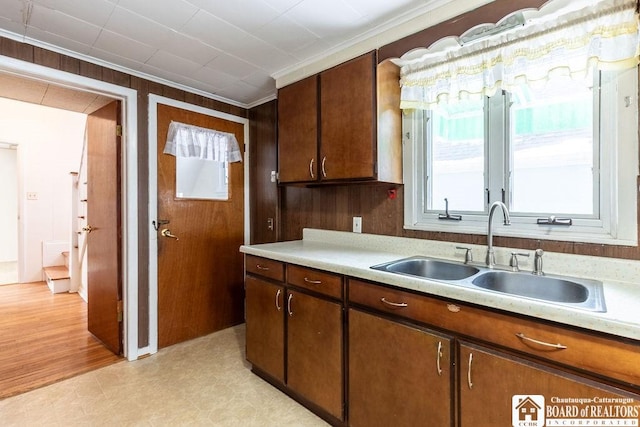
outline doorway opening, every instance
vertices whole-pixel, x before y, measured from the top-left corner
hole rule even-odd
[[[131,361],[138,358],[137,333],[137,245],[135,238],[137,234],[136,214],[137,210],[137,164],[135,160],[137,156],[137,91],[18,60],[0,56],[0,79],[5,78],[19,79],[22,85],[0,85],[0,90],[13,90],[12,99],[21,99],[14,94],[25,86],[30,87],[32,83],[46,86],[46,94],[51,96],[49,100],[64,105],[68,105],[88,96],[95,99],[97,96],[120,100],[122,104],[123,137],[122,141],[121,172],[128,180],[122,184],[122,208],[120,212],[122,219],[122,254],[121,258],[123,291],[122,301],[123,311],[123,355]],[[45,286],[43,296],[51,302],[57,297],[56,303],[74,297],[81,298],[76,294],[54,295]],[[11,286],[18,294],[24,293],[29,284],[20,284]],[[74,357],[67,363],[70,368],[75,364],[82,363],[82,357]],[[3,321],[12,322],[19,319],[20,310],[15,316],[3,317]],[[33,348],[33,354],[46,353],[46,348]],[[15,355],[15,350],[12,345],[0,346]],[[61,378],[47,380],[53,382],[63,378],[65,374],[61,372]],[[86,334],[86,317],[86,313],[83,317],[85,324],[84,330]],[[6,94],[0,93],[1,97],[7,98]],[[3,309],[4,314],[12,311]],[[42,97],[39,103],[45,105]],[[32,100],[22,99],[34,103]]]
[[[12,284],[18,282],[18,265],[17,261],[18,253],[18,237],[17,233],[18,227],[18,193],[18,168],[17,144],[6,142],[0,135],[0,180],[1,184],[0,189],[0,231],[3,237],[3,243],[0,247],[0,285]]]

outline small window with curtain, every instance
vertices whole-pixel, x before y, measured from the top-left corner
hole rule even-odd
[[[229,200],[229,163],[242,161],[241,154],[235,135],[215,130],[172,121],[169,127],[164,153],[176,156],[176,197],[188,199],[219,200]]]
[[[405,228],[462,233],[485,233],[489,207],[496,201],[505,202],[511,213],[512,227],[501,228],[495,233],[516,237],[637,245],[637,202],[635,185],[638,167],[637,109],[638,61],[638,19],[635,0],[618,0],[561,2],[553,0],[537,11],[517,12],[491,27],[472,29],[453,42],[449,39],[421,51],[413,51],[400,60],[405,133],[411,135],[405,146]]]

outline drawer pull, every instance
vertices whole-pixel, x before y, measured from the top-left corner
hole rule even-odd
[[[309,279],[306,277],[304,277],[304,282],[307,283],[315,285],[319,285],[323,283],[322,282],[321,280],[313,280]]]
[[[467,378],[469,390],[473,388],[472,377],[472,367],[473,357],[473,353],[470,353],[469,355],[468,366]]]
[[[256,267],[259,270],[265,271],[269,271],[269,267],[263,266],[259,264],[257,264]]]
[[[440,340],[438,344],[437,355],[437,372],[440,377],[442,375],[442,371],[440,361],[441,363],[441,357],[443,356],[442,349],[442,343]]]
[[[383,297],[382,296],[381,301],[382,303],[395,308],[404,308],[408,306],[408,304],[403,302],[399,303],[392,302],[388,301]]]
[[[279,303],[281,293],[281,289],[278,289],[275,298],[275,305],[277,309],[277,311],[281,311],[282,308]]]
[[[291,303],[293,295],[294,294],[289,294],[287,302],[287,311],[289,316],[292,317],[293,315],[293,313],[291,307]]]
[[[527,337],[522,333],[517,333],[516,336],[524,342],[527,343],[533,343],[542,346],[550,348],[556,350],[562,350],[567,349],[567,346],[558,343],[556,344],[546,342]]]

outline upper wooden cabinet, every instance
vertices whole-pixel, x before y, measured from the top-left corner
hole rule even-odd
[[[279,183],[307,183],[361,181],[402,182],[402,159],[399,68],[390,62],[378,64],[375,51],[278,90],[278,139]]]
[[[318,175],[318,76],[316,75],[282,88],[278,93],[278,158],[279,182],[298,182],[313,181],[317,179]]]

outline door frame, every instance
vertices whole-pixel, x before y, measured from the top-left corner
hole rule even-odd
[[[195,105],[154,94],[149,94],[148,107],[149,164],[148,168],[149,182],[149,252],[149,343],[148,347],[138,350],[143,354],[155,354],[158,350],[158,266],[157,262],[158,234],[150,222],[157,219],[157,166],[158,160],[157,137],[157,105],[161,104],[242,124],[244,131],[244,149],[243,158],[244,180],[244,244],[250,244],[250,213],[249,148],[249,119]]]
[[[138,222],[138,189],[137,140],[138,134],[137,125],[137,91],[129,88],[16,59],[0,55],[0,72],[33,79],[74,89],[106,96],[122,101],[123,148],[122,153],[122,224],[122,243],[123,283],[123,354],[130,361],[136,360],[142,353],[138,347]],[[19,233],[19,246],[23,233],[22,229]]]

